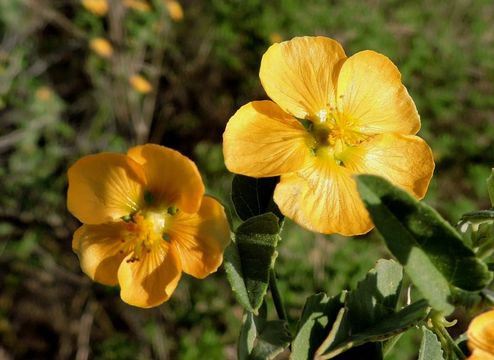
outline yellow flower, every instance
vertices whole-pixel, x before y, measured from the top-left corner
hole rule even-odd
[[[52,97],[53,96],[53,92],[52,89],[46,86],[42,86],[38,88],[35,93],[35,97],[41,101],[45,102],[49,101]]]
[[[494,309],[477,316],[470,323],[467,333],[468,339],[468,345],[473,354],[467,360],[494,360]]]
[[[124,5],[135,10],[141,11],[144,12],[148,12],[152,9],[147,1],[139,0],[124,0]]]
[[[174,291],[183,272],[202,279],[216,270],[222,262],[223,252],[229,241],[229,229],[223,207],[214,199],[204,195],[204,185],[195,164],[177,151],[158,145],[148,144],[131,148],[126,155],[115,153],[102,153],[86,156],[77,161],[68,171],[68,188],[67,205],[70,212],[84,224],[74,233],[72,247],[79,257],[82,269],[92,280],[108,285],[120,284],[122,300],[129,304],[144,308],[156,306],[167,300]]]
[[[180,21],[182,20],[184,16],[183,14],[183,10],[179,2],[174,0],[165,0],[165,4],[169,14],[170,18],[175,21]]]
[[[81,2],[84,7],[89,11],[94,14],[98,16],[103,16],[107,14],[109,6],[107,0],[82,0]]]
[[[129,79],[129,81],[132,87],[138,92],[144,94],[146,94],[152,91],[152,85],[143,76],[139,75],[132,75]]]
[[[352,175],[364,173],[380,175],[420,198],[424,196],[433,173],[434,165],[431,149],[421,138],[414,136],[420,128],[420,119],[413,101],[402,84],[400,72],[387,57],[372,51],[363,51],[347,58],[339,42],[323,37],[299,37],[288,41],[272,45],[263,56],[260,68],[260,78],[265,91],[273,101],[255,101],[242,106],[228,122],[223,137],[223,149],[227,168],[232,172],[254,177],[281,176],[274,193],[274,200],[283,214],[308,229],[323,233],[339,233],[345,235],[365,234],[374,226],[360,198]],[[297,119],[304,119],[306,127]]]
[[[282,35],[276,32],[272,33],[271,32],[269,39],[270,37],[270,42],[271,44],[278,43],[283,41],[283,39]]]
[[[97,54],[102,57],[106,58],[110,58],[112,56],[113,52],[113,48],[109,42],[105,39],[100,37],[92,39],[91,38],[89,45],[92,50]]]

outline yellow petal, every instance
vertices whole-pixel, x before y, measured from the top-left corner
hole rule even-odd
[[[360,132],[373,134],[389,132],[396,132],[404,134],[416,134],[420,127],[420,119],[413,101],[401,81],[401,74],[394,64],[385,56],[372,51],[362,51],[348,58],[342,65],[338,78],[338,88],[337,93],[340,111],[354,121]]]
[[[468,359],[466,360],[494,360],[494,354],[484,351],[480,349],[474,349],[472,353]]]
[[[124,0],[124,5],[130,8],[140,11],[145,12],[149,12],[151,9],[151,7],[147,1],[139,0]]]
[[[117,274],[118,269],[121,263],[130,251],[128,243],[124,242],[123,234],[125,223],[120,222],[97,225],[83,225],[77,229],[74,235],[72,243],[73,250],[78,255],[83,272],[93,280],[106,285],[115,285],[118,283]]]
[[[184,15],[182,7],[178,1],[172,0],[165,0],[165,5],[169,14],[170,18],[175,21],[180,21],[183,19]]]
[[[312,230],[315,230],[309,217],[305,213],[303,209],[302,198],[309,190],[307,181],[302,178],[296,173],[291,173],[289,174],[281,175],[280,180],[275,189],[274,196],[274,200],[280,210],[284,215],[305,228]]]
[[[189,159],[177,151],[171,149],[163,146],[152,144],[148,144],[132,148],[128,151],[128,155],[137,162],[142,165],[147,181],[147,190],[151,192],[157,205],[174,206],[188,213],[193,213],[197,212],[200,206],[205,189],[199,172],[195,164]]]
[[[113,221],[136,211],[140,208],[142,202],[145,179],[140,165],[125,155],[113,153],[101,153],[93,155],[89,155],[82,158],[68,169],[68,183],[67,206],[70,212],[82,222],[88,224],[100,224]]]
[[[300,122],[284,112],[274,103],[270,101],[255,101],[247,104],[240,108],[228,122],[223,137],[223,148],[226,166],[231,172],[256,177],[267,177],[295,171],[303,167],[311,153],[310,144],[311,139],[309,134]]]
[[[96,37],[98,38],[91,39],[89,43],[90,48],[97,54],[102,57],[106,58],[110,58],[112,56],[113,52],[113,48],[109,42],[105,39],[100,37]]]
[[[352,178],[349,170],[336,164],[333,160],[314,157],[312,166],[300,171],[296,174],[282,176],[274,192],[274,199],[283,214],[309,230],[327,234],[336,233],[348,236],[364,234],[371,230],[373,226],[367,211],[358,194],[355,182]]]
[[[323,37],[297,37],[292,40],[272,45],[263,56],[260,68],[260,78],[263,86],[269,97],[283,109],[297,118],[313,118],[320,111],[334,105],[336,76],[339,64],[346,56],[343,49],[339,43],[329,38]]]
[[[223,259],[223,252],[230,239],[230,234],[228,222],[222,205],[212,197],[204,196],[199,212],[195,214],[187,214],[179,212],[174,220],[173,225],[169,232],[171,241],[175,243],[181,260],[182,268],[184,272],[197,278],[203,278],[216,271],[221,264]]]
[[[81,2],[83,6],[84,7],[89,11],[95,15],[100,16],[105,16],[108,11],[109,6],[107,0],[82,0]]]
[[[151,252],[143,254],[140,260],[136,261],[131,261],[132,254],[128,255],[121,264],[118,270],[118,279],[121,289],[120,295],[123,301],[131,305],[143,308],[147,308],[157,306],[168,300],[177,286],[181,276],[181,268],[180,261],[174,246],[163,241],[159,246],[154,247]]]
[[[432,151],[425,141],[418,137],[413,135],[388,134],[376,135],[372,140],[350,149],[343,154],[343,160],[346,167],[353,173],[364,173],[382,176],[394,184],[410,192],[420,199],[424,197],[433,174],[434,167],[434,163]]]
[[[133,75],[129,77],[129,82],[132,87],[138,92],[143,94],[147,94],[151,92],[153,88],[151,84],[147,79],[140,75],[136,74]]]
[[[471,322],[467,332],[469,348],[476,353],[478,359],[484,359],[479,355],[483,354],[485,359],[489,359],[488,355],[494,357],[494,310],[490,310],[475,317]]]

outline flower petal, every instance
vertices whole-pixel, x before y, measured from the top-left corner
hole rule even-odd
[[[143,167],[147,181],[147,190],[151,192],[156,202],[168,206],[175,206],[184,211],[190,213],[195,213],[199,209],[205,189],[199,172],[195,164],[188,158],[174,150],[163,146],[152,144],[145,144],[147,145],[137,146],[132,148],[128,151],[128,155]]]
[[[311,119],[320,111],[334,105],[336,76],[339,64],[346,56],[340,44],[334,40],[324,37],[297,37],[289,41],[274,44],[267,50],[262,59],[260,69],[260,76],[261,82],[268,96],[287,112],[298,118],[305,119]]]
[[[342,105],[340,111],[355,122],[360,132],[373,134],[389,132],[396,132],[404,134],[416,134],[420,127],[420,119],[414,102],[401,82],[401,74],[395,65],[385,56],[372,51],[362,51],[348,58],[342,65],[338,78],[337,96]]]
[[[142,203],[145,179],[140,165],[125,155],[114,153],[101,153],[93,155],[89,155],[82,158],[68,169],[68,183],[67,206],[70,212],[82,222],[88,224],[100,224],[116,220],[138,210]]]
[[[494,354],[490,352],[484,351],[480,349],[474,349],[472,353],[468,358],[467,360],[494,360]]]
[[[371,230],[373,226],[367,211],[358,194],[355,181],[351,178],[351,173],[343,167],[337,165],[334,160],[314,157],[313,165],[295,174],[282,176],[275,190],[274,199],[283,214],[309,230],[327,234],[336,233],[348,236],[364,234]]]
[[[126,259],[122,262],[118,270],[118,279],[121,289],[120,295],[123,301],[131,305],[143,308],[147,308],[157,306],[168,300],[176,288],[181,276],[181,269],[180,260],[174,246],[164,242],[156,247],[149,253],[144,254],[139,261],[131,261],[132,254],[128,255]]]
[[[130,251],[128,244],[123,241],[123,232],[125,229],[125,223],[119,222],[97,225],[83,225],[77,229],[74,234],[72,244],[73,250],[78,255],[83,272],[93,280],[106,285],[115,285],[118,283],[117,274],[118,269],[121,263]]]
[[[223,261],[223,253],[230,240],[230,232],[228,222],[222,205],[212,197],[204,196],[199,212],[195,214],[190,214],[178,213],[169,232],[171,241],[175,243],[181,260],[183,271],[188,274],[201,279],[216,271]]]
[[[484,351],[494,357],[494,310],[490,310],[479,315],[474,318],[471,322],[468,328],[467,334],[468,338],[468,343],[469,347],[473,352],[477,351],[479,356],[482,351]]]
[[[303,167],[311,153],[310,147],[311,137],[301,123],[286,113],[274,103],[270,101],[255,101],[247,104],[240,108],[228,122],[223,137],[223,149],[226,167],[232,172],[255,177],[267,177],[295,171]]]
[[[382,176],[394,184],[410,192],[420,199],[424,197],[433,174],[434,168],[434,163],[432,151],[425,141],[418,137],[412,135],[390,134],[376,135],[372,140],[350,149],[343,156],[345,165],[352,173],[364,173]]]

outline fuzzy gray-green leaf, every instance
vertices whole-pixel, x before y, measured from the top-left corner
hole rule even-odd
[[[492,275],[488,270],[486,265],[476,257],[472,250],[465,245],[460,236],[436,211],[425,204],[416,200],[405,191],[394,186],[384,179],[376,176],[368,175],[359,175],[357,179],[358,189],[376,227],[384,238],[388,248],[403,266],[414,284],[429,302],[431,306],[437,310],[449,313],[454,309],[451,303],[451,286],[470,291],[477,291],[482,289],[492,280]]]

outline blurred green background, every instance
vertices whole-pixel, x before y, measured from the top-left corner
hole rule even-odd
[[[98,15],[88,10],[77,0],[0,0],[0,359],[236,359],[236,340],[243,310],[235,302],[222,271],[202,282],[185,276],[170,301],[156,309],[144,310],[125,305],[119,298],[117,289],[94,284],[81,272],[76,255],[71,250],[71,236],[79,223],[65,210],[66,168],[82,155],[102,151],[123,151],[135,144],[153,142],[171,146],[197,161],[209,192],[228,203],[231,177],[222,163],[221,136],[227,120],[242,104],[266,97],[257,77],[261,56],[271,43],[302,35],[325,35],[341,41],[348,55],[368,48],[388,55],[397,65],[422,117],[422,135],[433,149],[436,161],[435,176],[426,200],[454,224],[464,212],[489,207],[484,182],[494,164],[494,3],[490,0],[367,0],[326,1],[318,0],[224,0],[196,1],[190,0],[110,1],[107,13]],[[297,319],[307,295],[316,291],[336,292],[355,285],[380,256],[388,256],[380,242],[368,236],[354,239],[310,234],[287,222],[277,262],[280,284],[291,319]],[[412,359],[417,347],[413,333],[401,339],[390,359]],[[110,42],[112,49],[92,48],[91,40],[100,37]],[[149,83],[133,85],[130,76],[139,75]]]

